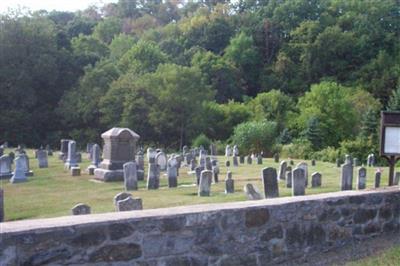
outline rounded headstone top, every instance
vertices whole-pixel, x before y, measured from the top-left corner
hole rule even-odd
[[[113,128],[105,132],[100,136],[103,138],[112,138],[131,139],[136,139],[136,140],[140,138],[140,136],[136,133],[128,128]]]

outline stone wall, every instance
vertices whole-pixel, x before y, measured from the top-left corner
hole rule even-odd
[[[63,217],[48,219],[11,222],[1,223],[0,265],[46,265],[50,264],[65,265],[77,264],[128,265],[266,265],[296,259],[348,244],[357,239],[362,239],[386,232],[400,233],[400,191],[399,186],[372,191],[348,191],[316,195],[221,204],[200,205],[139,211]]]

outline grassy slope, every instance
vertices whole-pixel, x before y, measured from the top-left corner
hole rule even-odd
[[[6,180],[1,180],[1,186],[4,190],[5,198],[5,220],[15,220],[45,217],[54,217],[70,214],[70,209],[76,204],[81,202],[91,205],[93,213],[97,213],[114,211],[113,198],[117,193],[123,191],[123,182],[106,183],[96,182],[84,172],[89,163],[84,153],[81,166],[82,176],[73,178],[68,172],[64,171],[62,161],[58,160],[56,155],[49,158],[49,169],[39,169],[32,150],[28,150],[31,168],[34,172],[34,177],[28,177],[29,182],[17,184],[11,184]],[[145,189],[145,181],[139,182],[139,190],[132,193],[135,197],[142,197],[144,209],[196,204],[246,200],[242,188],[247,183],[254,183],[261,191],[261,168],[269,166],[278,168],[279,165],[270,158],[263,160],[263,165],[243,165],[231,168],[235,182],[235,194],[224,195],[224,181],[227,169],[224,165],[225,158],[219,156],[221,173],[219,178],[220,182],[212,186],[212,195],[208,197],[197,197],[197,187],[191,185],[195,181],[195,176],[188,176],[186,168],[181,168],[178,181],[179,185],[189,185],[172,189],[167,188],[167,181],[165,176],[161,178],[160,190],[150,191]],[[309,161],[309,176],[316,171],[322,172],[322,188],[306,190],[306,194],[311,194],[338,191],[340,171],[334,164],[329,163],[317,162],[317,166],[313,167]],[[367,168],[368,182],[367,187],[373,187],[374,168]],[[280,196],[291,196],[290,189],[285,188],[282,181],[280,185]],[[384,169],[381,185],[386,185],[388,169]],[[296,165],[301,160],[295,160]],[[356,180],[354,177],[354,189]]]
[[[346,264],[348,266],[396,266],[400,265],[400,246],[396,246],[392,248],[374,256],[369,257],[355,262],[351,262]]]

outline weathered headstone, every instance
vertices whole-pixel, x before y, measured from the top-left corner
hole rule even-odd
[[[103,152],[103,159],[98,168],[95,169],[94,173],[96,179],[107,182],[110,181],[124,181],[123,170],[123,165],[127,162],[135,160],[136,150],[136,142],[141,137],[131,130],[127,128],[112,128],[101,135],[104,141]]]
[[[137,170],[136,162],[128,162],[123,165],[124,175],[124,180],[125,190],[127,191],[136,190],[138,189]]]
[[[358,170],[357,181],[357,189],[365,189],[366,187],[366,183],[367,173],[366,168],[362,167],[361,166]]]
[[[234,155],[233,158],[233,166],[236,167],[239,165],[238,158],[238,157]]]
[[[177,187],[178,183],[177,176],[177,171],[178,163],[175,157],[173,157],[169,159],[167,164],[167,168],[168,184],[169,188],[176,187]]]
[[[354,158],[353,161],[353,166],[356,167],[361,165],[359,160],[357,159],[359,158]]]
[[[201,166],[197,166],[195,169],[196,180],[196,184],[198,185],[200,184],[201,172],[205,169]]]
[[[89,214],[91,213],[91,209],[90,206],[87,205],[82,203],[80,203],[76,205],[70,210],[72,211],[72,215],[84,215]]]
[[[375,173],[375,179],[374,186],[375,188],[379,188],[380,186],[381,177],[381,173],[378,169]]]
[[[351,156],[352,155],[346,154],[345,156],[345,160],[344,164],[351,164],[353,167],[353,160]]]
[[[4,193],[3,189],[0,188],[0,223],[4,221]]]
[[[143,210],[142,203],[142,199],[140,198],[133,198],[130,196],[126,198],[118,201],[117,200],[116,207],[116,208],[118,212],[125,211]]]
[[[50,146],[51,145],[46,145],[46,151],[48,156],[53,156],[53,151]]]
[[[219,166],[218,164],[215,164],[212,168],[213,175],[214,179],[214,183],[218,183],[219,181],[219,175],[220,171]]]
[[[245,162],[245,156],[244,155],[240,155],[239,158],[239,162],[240,164],[244,164]]]
[[[267,167],[262,170],[262,179],[264,190],[265,198],[272,198],[279,197],[279,190],[278,186],[276,169],[271,167]]]
[[[263,163],[263,159],[261,155],[259,155],[261,154],[257,155],[257,163],[258,165],[262,165]]]
[[[116,194],[113,199],[113,202],[116,210],[118,210],[117,207],[117,202],[125,199],[129,197],[132,197],[132,194],[128,192],[121,192],[117,194]]]
[[[226,194],[233,193],[234,193],[234,180],[232,178],[232,172],[228,171],[227,174],[227,178],[225,180],[225,192]]]
[[[228,160],[226,160],[225,165],[226,167],[230,167],[230,161]]]
[[[159,152],[158,154],[157,152],[155,159],[156,163],[159,167],[160,171],[165,171],[167,168],[167,162],[168,160],[166,154],[163,152]]]
[[[341,165],[340,159],[336,159],[336,166],[338,167],[342,166]]]
[[[76,152],[75,157],[76,155],[76,162],[78,163],[82,163],[82,154],[80,152]]]
[[[341,190],[352,190],[353,176],[353,167],[351,163],[346,163],[342,165],[341,172],[341,181],[340,179],[341,186]]]
[[[11,166],[11,160],[9,156],[5,155],[4,155],[0,157],[0,179],[8,179],[12,177],[13,176]]]
[[[205,166],[206,170],[212,170],[212,166],[211,159],[210,157],[206,157],[205,162]]]
[[[298,196],[305,195],[305,172],[303,168],[295,168],[292,172],[292,196]]]
[[[251,155],[248,155],[247,158],[247,164],[251,165],[252,164],[252,160]]]
[[[147,151],[147,155],[148,163],[155,163],[155,158],[157,153],[155,152],[157,151],[152,148],[148,148]]]
[[[289,172],[289,169],[286,173],[286,187],[288,188],[292,188],[292,171],[290,170]]]
[[[193,158],[190,163],[190,169],[191,171],[195,171],[195,170],[197,166],[197,162],[195,158]]]
[[[294,166],[294,161],[292,160],[290,160],[290,165],[293,166]]]
[[[239,150],[237,145],[234,145],[233,150],[233,156],[237,156],[235,157],[239,156]]]
[[[316,166],[316,162],[313,158],[311,161],[311,165],[314,166]]]
[[[211,185],[212,181],[212,172],[208,170],[205,170],[201,172],[201,174],[200,181],[198,191],[198,196],[210,196]]]
[[[81,172],[81,170],[79,166],[74,166],[70,168],[71,176],[80,176]]]
[[[9,152],[8,156],[9,156],[11,163],[12,164],[15,158],[15,153],[11,151],[12,152]]]
[[[287,162],[285,161],[281,161],[280,164],[279,170],[278,174],[279,180],[285,180],[286,176],[287,166]]]
[[[0,146],[0,157],[4,155],[4,150],[3,146]]]
[[[213,156],[217,156],[217,149],[216,145],[212,143],[212,145],[211,143],[209,148],[210,150],[210,155]]]
[[[75,160],[77,159],[76,154],[76,142],[71,140],[68,144],[68,149],[67,158],[65,163],[64,168],[68,170],[69,169],[72,167],[77,167],[78,165],[77,161]]]
[[[26,182],[27,180],[25,172],[25,168],[24,166],[25,162],[23,158],[21,156],[17,156],[14,161],[15,161],[15,169],[13,175],[10,180],[10,183],[17,183]]]
[[[311,175],[311,183],[313,188],[320,187],[321,187],[322,181],[322,175],[318,172],[316,172]]]
[[[232,156],[232,151],[230,145],[226,145],[225,152],[225,156],[228,157]]]
[[[393,185],[395,186],[399,185],[400,177],[400,172],[396,172],[394,178]]]
[[[199,158],[199,165],[204,168],[206,167],[206,156],[204,152],[202,151],[200,151]]]
[[[274,154],[274,159],[275,163],[278,163],[279,161],[279,154],[277,153]]]
[[[137,172],[137,178],[139,181],[143,181],[144,179],[144,156],[142,152],[138,152],[136,156]]]
[[[100,152],[100,147],[98,144],[94,144],[92,145],[91,145],[90,149],[91,157],[90,155],[91,161],[91,165],[87,168],[89,175],[94,175],[94,170],[99,167],[99,165],[101,161],[100,155],[101,151]]]
[[[147,189],[159,189],[160,175],[159,165],[155,163],[151,163],[149,164],[148,165],[148,170],[147,185]]]
[[[374,154],[372,153],[368,155],[367,160],[367,165],[370,167],[374,167],[376,162],[376,159]]]
[[[262,195],[261,194],[257,188],[251,184],[246,184],[244,187],[244,192],[248,200],[260,200],[262,199]]]
[[[30,170],[29,157],[24,153],[18,155],[21,159],[22,157],[22,164],[21,162],[22,166],[20,166],[24,169],[26,177],[27,176],[33,176],[34,172]]]
[[[297,164],[296,168],[300,168],[304,170],[305,176],[305,185],[307,188],[308,184],[308,167],[307,163],[303,162],[302,162],[298,164]]]
[[[48,155],[46,150],[38,150],[37,153],[38,164],[39,168],[48,168]]]
[[[68,139],[61,139],[61,144],[59,156],[59,159],[64,161],[64,163],[67,158],[68,150],[68,145],[70,140]]]

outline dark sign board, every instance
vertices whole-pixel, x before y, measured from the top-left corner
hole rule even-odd
[[[400,112],[396,112],[382,111],[381,114],[381,121],[380,152],[381,156],[400,156]]]

